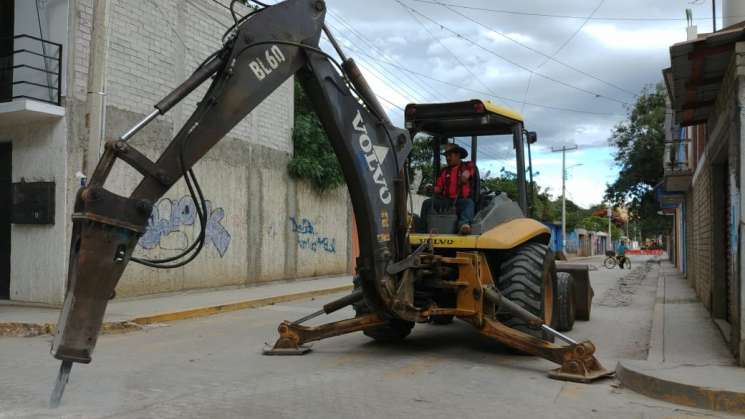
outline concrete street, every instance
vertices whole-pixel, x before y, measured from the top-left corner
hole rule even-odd
[[[515,354],[475,332],[470,326],[457,322],[449,326],[418,325],[404,343],[393,345],[378,344],[359,333],[316,342],[311,353],[302,357],[267,357],[259,354],[263,345],[276,339],[276,327],[283,319],[294,319],[311,312],[340,295],[301,301],[168,324],[133,333],[101,336],[91,365],[75,365],[60,408],[52,411],[46,407],[59,363],[48,354],[50,337],[20,338],[0,338],[0,418],[32,417],[191,418],[247,417],[258,418],[426,418],[649,418],[728,417],[714,413],[691,409],[649,399],[624,389],[613,378],[587,385],[548,380],[546,373],[554,365],[541,359]],[[598,348],[598,357],[606,368],[614,369],[618,359],[646,359],[656,286],[654,279],[644,277],[646,257],[633,257],[633,271],[604,270],[598,257],[585,262],[600,267],[591,273],[595,294],[591,322],[577,322],[571,336],[591,339]],[[353,314],[351,308],[322,320],[339,319]]]

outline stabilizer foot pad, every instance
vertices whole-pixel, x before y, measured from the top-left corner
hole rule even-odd
[[[567,381],[583,383],[589,383],[596,380],[614,375],[615,371],[608,371],[603,368],[591,371],[584,374],[576,374],[563,372],[559,369],[552,370],[547,374],[550,378],[563,381]]]
[[[308,345],[302,345],[292,348],[277,348],[276,346],[266,345],[261,353],[264,355],[277,355],[281,356],[304,355],[308,353],[313,349]]]

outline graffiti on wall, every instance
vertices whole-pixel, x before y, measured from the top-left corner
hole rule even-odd
[[[164,250],[182,251],[187,249],[193,239],[199,234],[200,225],[196,210],[195,204],[191,197],[187,195],[177,200],[172,200],[168,198],[163,198],[155,205],[151,214],[145,234],[139,239],[138,246],[148,250],[158,247]],[[213,209],[211,201],[206,201],[207,213],[207,220],[205,232],[205,247],[212,245],[223,258],[229,247],[231,239],[230,233],[221,223],[225,215],[224,209],[219,207]]]
[[[308,220],[307,218],[303,218],[299,221],[294,217],[290,217],[290,222],[292,226],[292,231],[297,235],[298,245],[299,248],[315,252],[323,251],[329,253],[336,253],[336,242],[335,238],[329,238],[317,232],[316,228],[312,221]]]

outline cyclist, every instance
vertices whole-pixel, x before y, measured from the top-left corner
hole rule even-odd
[[[628,261],[625,255],[626,251],[626,248],[625,239],[621,239],[618,246],[617,247],[616,251],[617,257],[619,261],[619,266],[622,270],[624,268],[624,264]]]

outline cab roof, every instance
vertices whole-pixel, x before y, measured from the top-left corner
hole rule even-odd
[[[523,118],[521,114],[506,107],[496,105],[487,100],[472,99],[468,101],[443,103],[407,104],[405,111],[406,128],[418,132],[426,132],[433,135],[448,137],[453,137],[477,135],[492,135],[511,134],[516,124],[523,124]]]

